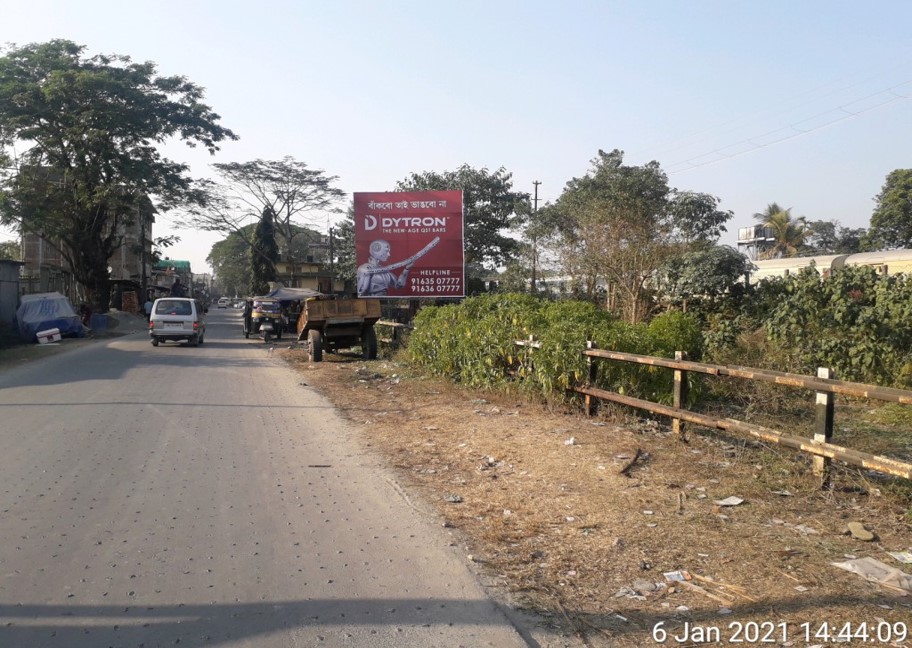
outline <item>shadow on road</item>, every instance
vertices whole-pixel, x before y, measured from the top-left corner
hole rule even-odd
[[[32,648],[58,646],[69,648],[96,648],[100,646],[134,646],[177,645],[183,648],[210,647],[299,629],[317,641],[322,634],[328,645],[352,644],[353,634],[363,639],[354,645],[391,645],[389,637],[412,635],[412,646],[416,629],[439,646],[440,627],[461,626],[478,626],[476,645],[480,645],[488,627],[511,625],[505,616],[493,613],[497,605],[487,600],[473,601],[445,599],[317,599],[281,602],[198,605],[143,605],[79,606],[31,604],[0,605],[0,645]],[[530,636],[524,636],[525,643],[532,648],[539,646]],[[363,642],[375,634],[378,641]]]

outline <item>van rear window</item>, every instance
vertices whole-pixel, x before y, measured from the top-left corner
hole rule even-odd
[[[190,302],[178,300],[159,300],[156,305],[155,312],[156,314],[165,315],[176,315],[187,316],[192,315],[192,310]]]

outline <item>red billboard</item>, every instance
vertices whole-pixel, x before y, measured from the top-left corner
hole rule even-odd
[[[462,191],[416,191],[412,192],[370,192],[354,193],[355,238],[357,273],[357,291],[359,297],[460,297],[465,296],[462,197]]]

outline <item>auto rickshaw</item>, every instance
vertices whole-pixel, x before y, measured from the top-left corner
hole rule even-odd
[[[249,338],[251,334],[262,336],[265,342],[269,342],[271,338],[281,339],[283,333],[287,327],[281,304],[278,300],[267,297],[252,297],[247,300],[244,311],[244,332],[245,338]]]

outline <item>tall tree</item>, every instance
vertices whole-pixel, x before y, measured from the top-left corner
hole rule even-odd
[[[842,226],[838,221],[831,221],[819,220],[817,221],[809,221],[807,225],[811,232],[810,236],[806,241],[809,250],[815,254],[850,254],[860,252],[862,243],[867,231],[865,228],[851,228]]]
[[[444,190],[459,190],[463,192],[465,264],[476,275],[483,271],[490,271],[513,260],[517,247],[517,240],[507,235],[508,231],[516,227],[523,216],[529,213],[529,193],[513,191],[512,175],[502,167],[491,174],[486,168],[476,169],[463,165],[454,171],[414,173],[404,180],[397,183],[396,190],[401,191]]]
[[[259,222],[255,228],[250,250],[251,281],[250,286],[251,293],[255,295],[266,293],[269,289],[269,282],[275,281],[277,276],[276,267],[279,252],[275,237],[274,220],[275,216],[271,208],[265,207],[263,211]]]
[[[203,89],[181,76],[158,76],[155,63],[133,63],[128,56],[111,55],[84,56],[85,48],[65,39],[22,47],[8,46],[0,60],[0,140],[28,147],[16,159],[12,172],[5,174],[0,202],[0,220],[61,243],[61,251],[79,283],[86,288],[97,308],[107,310],[109,303],[108,260],[122,242],[123,226],[139,217],[144,201],[153,196],[161,211],[202,199],[187,174],[188,166],[165,159],[156,147],[173,138],[204,146],[212,154],[223,139],[238,139],[233,132],[217,124],[221,118],[202,102]]]
[[[805,241],[812,233],[804,217],[792,217],[791,208],[784,209],[774,202],[769,204],[764,211],[754,214],[755,220],[771,230],[773,241],[767,248],[761,251],[760,258],[766,259],[796,256],[801,248],[805,245]]]
[[[669,189],[666,175],[656,161],[640,166],[624,165],[622,151],[600,151],[587,175],[569,181],[559,199],[537,213],[537,227],[550,232],[547,247],[560,259],[563,270],[584,296],[594,300],[599,289],[606,289],[608,308],[617,311],[630,322],[642,321],[651,309],[651,282],[666,261],[697,246],[704,246],[718,237],[731,213],[718,209],[718,200],[705,194],[679,193]]]
[[[233,232],[213,245],[206,259],[213,271],[214,283],[219,294],[230,296],[242,296],[248,294],[251,283],[251,268],[250,245],[247,241],[252,239],[256,224],[249,224],[246,239]]]
[[[888,174],[884,184],[876,199],[876,206],[872,215],[870,228],[862,244],[869,250],[904,248],[912,248],[912,169],[897,169]]]
[[[251,244],[257,224],[249,224],[243,228],[243,232],[239,233],[233,232],[213,245],[206,260],[212,267],[217,288],[222,295],[247,295],[251,284]],[[295,237],[293,253],[298,258],[305,258],[313,253],[312,245],[322,237],[318,232],[298,227]]]
[[[318,229],[316,219],[339,213],[338,203],[346,194],[334,186],[339,177],[328,175],[322,170],[312,169],[305,163],[287,156],[279,160],[257,160],[241,163],[218,163],[212,165],[221,181],[208,181],[205,185],[207,199],[204,206],[190,208],[184,225],[191,228],[249,237],[252,231],[244,226],[253,218],[259,218],[264,209],[270,209],[275,216],[274,226],[280,259],[295,262],[303,260],[299,255],[301,248],[295,245],[295,237],[306,231]]]
[[[684,243],[697,245],[714,243],[726,229],[725,223],[733,217],[733,212],[729,210],[723,210],[719,208],[720,198],[708,194],[689,191],[678,192],[674,191],[671,197],[669,205],[670,214],[678,237]]]
[[[658,272],[656,282],[669,303],[685,311],[691,306],[696,305],[705,311],[723,306],[726,301],[738,299],[743,293],[744,279],[751,266],[750,261],[742,254],[730,246],[713,245],[671,258]]]
[[[354,292],[356,288],[356,274],[357,268],[354,239],[354,207],[352,203],[347,210],[345,217],[336,224],[333,234],[334,238],[333,246],[335,275],[344,282],[347,292]]]

